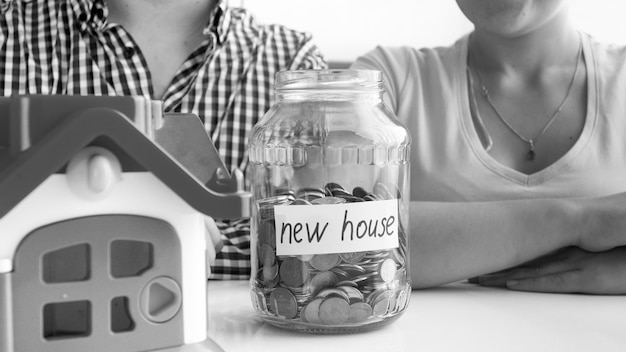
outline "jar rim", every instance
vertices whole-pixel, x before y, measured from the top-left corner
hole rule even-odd
[[[377,91],[382,89],[382,73],[377,70],[345,69],[313,69],[309,70],[291,70],[281,71],[276,74],[275,89],[280,91],[318,89],[349,90],[354,90]]]

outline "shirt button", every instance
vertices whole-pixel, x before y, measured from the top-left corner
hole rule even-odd
[[[82,22],[85,22],[87,19],[88,18],[86,13],[82,13],[78,16],[78,20]]]
[[[98,18],[102,18],[104,14],[104,11],[100,8],[94,8],[92,11],[94,17]]]
[[[135,53],[135,49],[131,47],[126,47],[124,50],[124,56],[126,59],[130,59]]]

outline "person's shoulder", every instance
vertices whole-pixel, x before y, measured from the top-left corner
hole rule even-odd
[[[589,34],[583,33],[583,39],[590,50],[585,52],[585,55],[590,54],[589,58],[585,57],[585,60],[589,60],[592,64],[591,69],[595,71],[602,81],[611,82],[615,80],[622,80],[626,75],[626,45],[622,43],[609,42],[603,39],[599,39]]]
[[[404,46],[377,46],[359,58],[361,60],[387,63],[396,66],[406,67],[417,64],[418,66],[427,65],[439,65],[440,63],[457,56],[462,48],[462,39],[460,39],[452,45],[442,46],[428,46],[422,47],[402,45]]]
[[[234,7],[228,8],[231,19],[231,27],[242,30],[247,36],[255,39],[259,39],[267,41],[298,42],[304,42],[309,40],[313,37],[310,33],[292,28],[280,23],[265,23],[258,21],[255,15],[250,11],[244,8]]]
[[[0,16],[2,16],[6,15],[8,11],[11,6],[12,2],[12,0],[0,0]]]
[[[85,0],[56,0],[52,1],[48,0],[0,0],[0,17],[11,17],[8,23],[3,24],[3,26],[15,26],[18,24],[26,28],[37,28],[38,32],[45,23],[52,27],[74,23],[80,16],[82,11],[86,11],[84,4]],[[89,15],[79,22],[91,21]]]
[[[616,43],[603,40],[595,37],[589,34],[583,33],[583,37],[587,39],[595,55],[597,55],[602,58],[609,59],[613,59],[619,62],[626,62],[626,45],[622,43]]]
[[[294,69],[305,69],[326,68],[327,65],[321,52],[315,43],[311,34],[307,32],[294,29],[282,24],[260,23],[251,12],[243,8],[228,8],[228,35],[227,44],[233,46],[245,46],[263,51],[265,55],[257,55],[261,66],[277,68]]]

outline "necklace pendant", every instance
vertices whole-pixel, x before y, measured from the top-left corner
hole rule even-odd
[[[534,142],[532,139],[528,141],[529,145],[529,150],[527,154],[527,160],[531,161],[535,160],[535,157],[536,155],[534,151]]]

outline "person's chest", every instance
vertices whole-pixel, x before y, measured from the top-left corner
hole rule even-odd
[[[185,69],[187,61],[194,60],[194,55],[198,55],[202,42],[206,39],[200,31],[187,36],[179,36],[172,32],[163,29],[153,25],[153,27],[131,32],[132,36],[137,48],[137,54],[142,56],[145,63],[144,69],[150,73],[150,79],[153,93],[153,98],[160,99],[164,97],[167,91],[170,86],[177,83],[177,75],[180,71]]]
[[[470,79],[469,88],[470,114],[473,127],[490,157],[499,163],[512,169],[528,175],[539,172],[560,160],[576,145],[581,135],[588,117],[587,101],[588,89],[585,69],[580,71],[570,83],[566,80],[542,90],[525,87],[512,92],[497,92],[485,93],[482,87],[471,86],[474,81]]]
[[[605,195],[626,191],[626,184],[622,181],[626,168],[626,145],[622,136],[626,128],[626,119],[621,119],[626,107],[621,99],[606,99],[607,92],[613,91],[618,87],[597,81],[595,74],[591,73],[584,91],[572,91],[570,98],[571,105],[564,109],[565,114],[561,118],[571,118],[571,130],[555,124],[549,128],[556,133],[563,133],[569,144],[561,144],[564,149],[552,155],[555,160],[546,164],[535,172],[524,173],[495,158],[485,149],[471,116],[469,95],[465,86],[451,83],[462,81],[465,73],[461,70],[446,81],[446,77],[436,77],[440,85],[429,85],[423,80],[412,80],[398,98],[401,103],[396,113],[411,131],[411,194],[413,200],[444,201],[476,201],[538,197],[581,197]],[[579,115],[572,115],[567,112],[571,109],[586,113]],[[518,153],[523,156],[528,151],[523,144]],[[599,97],[604,99],[604,104],[598,105]],[[545,134],[548,140],[557,138]],[[493,143],[504,143],[496,139]]]

